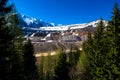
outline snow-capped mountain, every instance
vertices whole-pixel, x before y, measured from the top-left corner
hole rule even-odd
[[[45,26],[49,26],[53,27],[54,25],[55,24],[51,22],[51,23],[46,22],[40,19],[41,20],[31,17],[21,14],[17,14],[20,21],[20,26],[22,29],[24,33],[25,34],[30,32],[34,32],[38,31],[39,28]]]
[[[27,25],[29,27],[34,28],[38,28],[44,26],[54,26],[54,23],[50,23],[43,21],[40,19],[41,20],[31,17],[21,14],[19,14],[20,19],[24,21]]]
[[[34,18],[21,14],[17,14],[19,18],[20,22],[20,28],[22,28],[24,34],[33,33],[33,32],[42,31],[63,31],[67,30],[78,29],[88,27],[96,27],[100,20],[96,20],[88,23],[75,24],[65,25],[61,25],[55,26],[54,23],[49,23],[42,20],[41,20]],[[107,26],[108,21],[103,20],[105,26]]]
[[[95,20],[97,21],[94,21],[87,23],[76,24],[64,25],[60,25],[52,27],[40,27],[40,30],[53,31],[63,31],[67,30],[78,29],[88,27],[96,27],[100,20]],[[107,26],[108,21],[103,20],[104,25]]]

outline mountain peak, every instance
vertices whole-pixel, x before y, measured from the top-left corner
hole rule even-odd
[[[23,27],[32,27],[32,28],[39,28],[44,26],[55,26],[53,25],[54,23],[45,22],[45,21],[43,21],[42,19],[36,19],[37,18],[29,17],[30,16],[24,15],[24,14],[18,14],[19,15],[19,18],[21,20],[20,22],[23,22],[21,23],[22,24],[21,26],[23,26]],[[24,25],[26,23],[26,25]],[[24,24],[23,24],[24,23]]]
[[[23,14],[18,14],[18,16],[20,20],[20,26],[23,30],[24,34],[36,32],[41,30],[50,31],[62,31],[72,29],[70,30],[74,29],[78,29],[88,27],[96,27],[98,23],[100,20],[97,20],[86,23],[75,24],[63,25],[62,24],[60,25],[55,26],[55,24],[51,22],[51,23],[46,22],[41,19],[37,19],[32,17],[27,16]],[[104,20],[103,21],[105,25],[106,27],[108,22],[109,21]]]

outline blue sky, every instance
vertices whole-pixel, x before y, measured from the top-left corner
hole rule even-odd
[[[16,8],[18,12],[29,16],[34,17],[38,19],[41,19],[48,22],[53,22],[57,25],[58,24],[69,24],[84,23],[99,19],[101,17],[106,20],[110,20],[111,18],[113,7],[114,3],[117,2],[118,2],[119,6],[120,4],[120,0],[13,0],[13,1],[15,4]]]

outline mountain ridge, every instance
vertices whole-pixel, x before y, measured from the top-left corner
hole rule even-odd
[[[40,19],[38,19],[31,17],[27,16],[23,14],[17,13],[19,14],[17,14],[20,21],[20,28],[22,28],[24,34],[32,33],[40,31],[63,31],[72,29],[76,29],[88,27],[96,27],[99,21],[99,20],[92,21],[87,23],[73,24],[63,25],[59,25],[55,26],[54,23],[52,23],[46,22]],[[104,20],[103,21],[105,26],[107,26],[108,21]]]

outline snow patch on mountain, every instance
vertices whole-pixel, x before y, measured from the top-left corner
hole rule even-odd
[[[87,23],[76,24],[64,25],[60,25],[52,27],[40,27],[40,30],[53,31],[63,31],[67,30],[78,29],[88,27],[96,27],[100,20],[95,20],[97,21],[94,21]],[[103,20],[104,25],[107,26],[108,22],[108,21]]]
[[[21,26],[25,27],[38,28],[42,27],[43,26],[54,26],[54,23],[52,23],[46,22],[41,19],[37,19],[32,17],[27,16],[23,14],[18,14],[19,17],[21,21],[21,24],[20,22]]]
[[[23,34],[26,34],[36,32],[40,30],[40,26],[41,27],[45,26],[48,27],[46,26],[53,27],[55,24],[51,22],[52,23],[44,21],[41,19],[37,19],[32,17],[26,16],[27,15],[17,13],[16,15],[18,16],[20,23],[20,25],[19,25],[22,30],[23,30]]]
[[[49,23],[53,26],[55,26],[55,24],[53,22]]]

